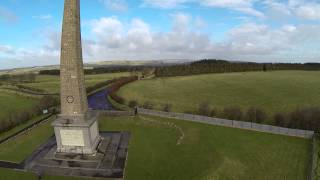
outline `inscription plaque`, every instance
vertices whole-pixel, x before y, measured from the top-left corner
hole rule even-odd
[[[83,136],[83,132],[80,130],[60,130],[61,140],[62,145],[65,146],[85,146]]]

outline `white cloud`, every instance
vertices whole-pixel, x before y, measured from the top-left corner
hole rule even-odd
[[[143,5],[144,6],[158,7],[161,8],[166,9],[170,9],[180,7],[184,6],[182,5],[188,2],[192,1],[194,0],[144,0]]]
[[[201,0],[200,3],[205,6],[211,7],[224,8],[230,9],[238,11],[251,15],[259,17],[264,17],[264,14],[254,8],[254,4],[255,0]]]
[[[306,4],[308,5],[303,5],[298,7],[296,10],[296,12],[297,16],[305,19],[315,20],[319,20],[320,18],[320,4]]]
[[[177,13],[171,15],[173,23],[171,30],[167,32],[157,32],[152,29],[149,24],[140,19],[134,18],[128,23],[124,23],[114,16],[108,17],[104,17],[90,21],[89,26],[93,38],[89,39],[83,39],[83,50],[86,63],[101,60],[137,60],[146,59],[150,60],[155,59],[189,59],[216,58],[234,60],[257,61],[276,61],[289,62],[296,61],[300,62],[315,61],[319,62],[320,54],[318,53],[320,37],[320,25],[297,25],[287,24],[277,28],[263,24],[251,23],[245,23],[228,31],[225,38],[217,42],[213,41],[209,34],[198,32],[194,30],[197,25],[197,18],[184,13]],[[50,64],[56,64],[59,62],[60,44],[60,33],[51,30],[45,29],[43,34],[46,40],[41,47],[29,49],[22,49],[13,47],[9,45],[0,45],[0,67],[22,66],[28,66]],[[319,59],[310,59],[311,57]]]
[[[110,17],[106,18],[104,17],[97,20],[93,20],[92,23],[92,32],[94,33],[98,40],[104,42],[105,44],[106,45],[111,48],[116,48],[120,46],[122,42],[123,34],[123,27],[124,29],[122,22],[121,22],[115,17]]]
[[[126,1],[127,0],[98,0],[101,2],[105,5],[106,8],[114,11],[123,12],[128,10],[128,5]]]
[[[47,20],[52,19],[52,15],[48,14],[46,15],[32,16],[33,20],[34,19]]]
[[[275,16],[280,19],[284,16],[298,17],[302,19],[313,20],[319,20],[320,18],[320,2],[315,0],[293,0],[283,1],[265,0],[264,3],[271,11],[270,16]]]
[[[177,13],[172,15],[174,23],[170,32],[153,32],[149,25],[144,21],[137,19],[133,19],[130,25],[125,25],[115,17],[103,18],[96,22],[93,27],[93,32],[96,37],[97,41],[90,41],[86,48],[91,50],[89,54],[88,59],[168,59],[183,58],[187,59],[210,58],[222,58],[234,60],[241,59],[258,61],[262,59],[273,60],[277,60],[280,58],[286,58],[288,54],[301,57],[315,56],[314,50],[320,46],[316,45],[312,48],[305,48],[310,44],[316,44],[320,39],[320,26],[303,25],[297,26],[288,24],[278,28],[273,28],[264,24],[246,23],[230,30],[227,34],[227,37],[221,42],[215,42],[210,38],[208,34],[200,33],[192,30],[197,18],[191,16],[183,13]],[[106,26],[107,21],[110,29],[118,29],[116,33],[103,28],[103,31],[95,31],[96,27],[102,27]],[[110,46],[110,39],[117,42],[117,46]],[[312,38],[311,34],[317,34],[319,38]],[[303,60],[308,62],[308,59]]]
[[[183,7],[187,6],[188,3],[195,3],[206,7],[217,8],[224,8],[241,12],[246,14],[255,16],[260,17],[264,17],[264,14],[254,8],[254,3],[258,0],[144,0],[143,2],[143,6],[148,6],[161,8],[166,9],[170,9]]]
[[[7,54],[12,54],[16,53],[14,52],[14,48],[12,46],[8,45],[1,45],[0,43],[0,53]]]

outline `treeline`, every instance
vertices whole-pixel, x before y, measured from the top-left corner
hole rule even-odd
[[[86,87],[86,90],[87,94],[91,93],[97,90],[98,89],[105,87],[110,84],[116,81],[118,79],[114,79],[110,80],[98,83],[92,86]]]
[[[24,90],[36,92],[40,93],[44,93],[45,91],[42,89],[37,88],[23,85],[21,84],[17,84],[15,85],[18,89],[23,91]]]
[[[127,84],[135,81],[139,79],[138,78],[137,76],[132,76],[128,77],[118,78],[108,89],[108,94],[112,99],[118,103],[122,104],[126,103],[125,102],[124,98],[121,97],[116,94],[119,89],[123,86]]]
[[[36,78],[36,74],[30,73],[25,73],[27,74],[12,75],[8,74],[0,75],[0,82],[13,84],[22,83],[31,83],[35,82]]]
[[[126,72],[143,71],[148,66],[109,66],[107,67],[98,67],[91,69],[84,69],[84,73],[88,75],[96,74],[113,73]],[[39,71],[39,74],[42,75],[60,75],[60,70],[56,69],[54,70],[43,70]]]
[[[201,60],[193,63],[169,66],[156,67],[155,74],[157,77],[178,76],[193,75],[197,74],[216,73],[238,72],[255,71],[263,71],[286,70],[320,70],[320,63],[307,63],[303,64],[295,63],[264,63],[242,62],[231,62],[223,60],[205,59],[206,60]]]
[[[59,103],[59,102],[58,98],[50,96],[43,96],[40,100],[39,104],[28,110],[23,111],[19,113],[15,112],[11,112],[8,114],[10,114],[6,119],[2,119],[0,122],[0,133],[8,131],[17,126],[21,124],[25,123],[33,118],[42,114],[44,109],[49,109],[49,108],[57,106]]]
[[[297,108],[290,112],[280,112],[273,114],[269,114],[262,108],[257,107],[253,106],[248,108],[249,109],[244,109],[239,106],[228,106],[221,109],[212,108],[208,103],[202,103],[196,110],[192,111],[187,111],[183,113],[192,114],[220,118],[232,120],[243,121],[255,123],[259,123],[295,129],[311,130],[313,131],[320,132],[320,107],[315,106],[301,107]],[[136,101],[132,100],[127,103],[127,105],[133,108],[138,106],[147,109],[155,109],[155,104],[153,104],[149,101],[140,104]],[[169,112],[173,109],[171,104],[164,104],[162,105],[157,105],[157,109],[162,111]]]

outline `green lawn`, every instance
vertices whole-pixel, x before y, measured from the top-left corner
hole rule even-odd
[[[0,91],[0,121],[5,120],[11,115],[9,114],[13,114],[25,111],[27,111],[31,110],[34,106],[38,104],[38,100],[36,99],[26,97],[17,95],[16,94],[2,91]]]
[[[59,92],[60,84],[59,85],[60,81],[59,76],[45,75],[39,75],[38,77],[37,75],[36,82],[34,83],[29,83],[23,84],[23,85],[36,88],[45,90],[46,92],[53,93],[57,93]],[[110,80],[117,77],[128,76],[131,74],[127,73],[109,73],[107,74],[87,75],[85,77],[85,82],[87,87],[90,86],[92,86],[100,82]]]
[[[263,179],[282,180],[286,179],[291,180],[299,180],[306,179],[308,170],[310,140],[284,136],[275,135],[244,130],[213,126],[203,124],[148,116],[141,116],[137,117],[130,117],[100,118],[100,130],[107,131],[131,131],[131,136],[125,179],[130,180],[188,180],[192,179],[197,180],[217,179],[222,180],[252,180]],[[13,142],[0,147],[0,159],[15,161],[23,159],[31,150],[36,147],[52,134],[52,128],[49,124],[45,124]],[[72,178],[44,177],[45,180],[53,179],[58,180],[74,180],[79,178]],[[10,176],[7,174],[13,174],[11,170],[1,170],[4,176]],[[182,132],[168,125],[168,123],[173,123],[180,128]],[[24,177],[23,180],[33,180],[33,177]],[[179,141],[180,137],[184,138]]]
[[[0,133],[0,140],[5,138],[19,131],[36,122],[49,115],[41,115],[36,117],[35,117],[22,124],[17,126],[10,130],[2,133]]]
[[[167,103],[172,105],[172,111],[183,112],[197,110],[200,104],[205,103],[209,103],[213,108],[222,109],[227,106],[235,105],[240,107],[245,110],[251,106],[262,108],[269,114],[280,112],[287,112],[293,110],[299,106],[320,105],[320,71],[275,71],[273,72],[250,72],[236,73],[214,74],[160,78],[135,82],[121,88],[118,94],[128,100],[134,100],[138,101],[140,105],[148,101],[155,105],[157,109],[162,109],[162,106]]]
[[[14,162],[20,162],[24,160],[27,156],[33,152],[35,148],[36,148],[41,144],[47,141],[49,137],[53,135],[53,129],[51,125],[51,121],[48,122],[40,125],[36,128],[24,135],[20,136],[19,136],[12,141],[9,141],[0,145],[0,160],[2,160]]]

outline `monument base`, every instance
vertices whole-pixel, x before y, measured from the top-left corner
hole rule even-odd
[[[98,124],[98,114],[91,112],[87,113],[89,114],[83,115],[77,115],[68,117],[66,116],[60,116],[51,124],[54,126],[54,130],[57,144],[57,153],[82,154],[91,155],[97,153],[97,147],[101,139],[99,135]]]
[[[34,152],[24,162],[24,169],[41,175],[67,176],[84,177],[122,178],[123,178],[127,155],[130,136],[129,132],[100,132],[101,140],[98,146],[96,154],[92,155],[74,154],[57,152],[57,146],[55,137],[50,138],[48,142],[44,144]]]

